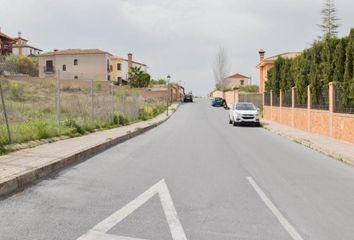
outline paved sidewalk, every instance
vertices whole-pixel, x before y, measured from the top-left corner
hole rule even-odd
[[[335,158],[348,164],[354,166],[354,144],[314,133],[308,132],[294,128],[268,120],[262,119],[262,122],[265,128],[289,139],[304,145],[310,148],[320,152],[331,157]]]
[[[168,119],[166,112],[161,114],[153,119],[113,129],[98,132],[75,138],[72,138],[38,146],[33,148],[20,150],[0,157],[0,196],[10,193],[22,188],[26,185],[31,183],[52,173],[64,168],[69,165],[83,160],[114,145],[138,135],[154,127]],[[177,109],[179,104],[172,104],[170,107],[170,117],[173,113],[172,109]]]

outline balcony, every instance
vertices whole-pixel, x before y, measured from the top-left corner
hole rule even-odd
[[[55,71],[54,67],[44,67],[44,73],[55,73]]]

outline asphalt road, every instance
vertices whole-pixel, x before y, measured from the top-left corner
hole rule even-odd
[[[55,240],[124,239],[175,240],[192,239],[211,240],[246,239],[337,239],[354,239],[354,169],[328,157],[276,135],[262,128],[246,127],[234,127],[228,124],[227,112],[221,108],[212,108],[206,100],[198,100],[199,103],[183,104],[168,122],[144,134],[108,150],[49,179],[44,180],[20,193],[11,196],[0,201],[0,240]]]

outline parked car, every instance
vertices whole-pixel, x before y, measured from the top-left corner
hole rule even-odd
[[[186,102],[193,102],[193,95],[191,94],[186,94],[184,97],[183,101]]]
[[[241,102],[241,103],[234,104],[230,109],[229,114],[229,123],[234,125],[235,126],[236,126],[243,123],[251,124],[256,126],[260,126],[259,113],[259,109],[252,103],[245,102]]]
[[[214,107],[223,107],[227,106],[226,102],[223,98],[217,97],[213,99],[212,100],[211,106],[212,105]]]

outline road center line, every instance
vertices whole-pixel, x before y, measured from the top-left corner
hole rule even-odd
[[[252,186],[263,201],[275,216],[281,224],[294,240],[304,240],[296,230],[288,221],[276,207],[270,200],[258,185],[254,180],[253,178],[248,176],[246,178]]]

